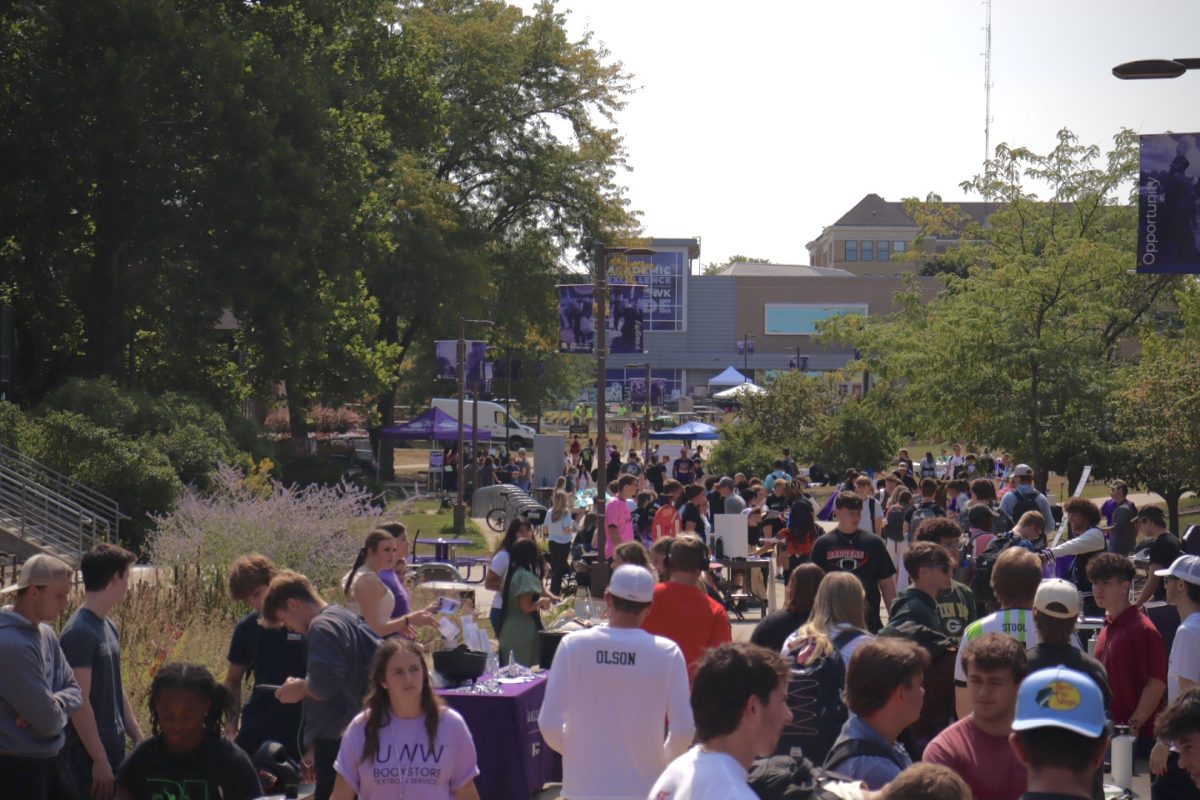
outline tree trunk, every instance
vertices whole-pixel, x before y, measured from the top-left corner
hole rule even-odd
[[[307,452],[308,444],[308,427],[306,419],[307,404],[299,391],[293,388],[294,381],[285,381],[286,402],[289,414],[289,426],[292,442],[292,449],[294,454],[301,455]]]
[[[112,159],[108,159],[101,163],[97,186],[95,253],[88,276],[83,312],[88,351],[89,373],[94,377],[109,376],[120,385],[126,381],[125,348],[127,341],[126,313],[128,302],[123,281],[128,268],[130,223],[124,218],[124,210],[109,188],[118,184]]]
[[[1182,494],[1182,489],[1174,488],[1169,491],[1158,490],[1157,493],[1161,495],[1166,503],[1168,515],[1168,529],[1179,534],[1179,505]]]
[[[1039,491],[1047,492],[1048,470],[1043,469],[1041,447],[1039,401],[1039,372],[1038,367],[1035,363],[1031,370],[1030,421],[1030,439],[1032,468],[1034,473],[1036,485]]]
[[[389,344],[399,344],[401,349],[395,367],[397,372],[405,359],[416,333],[417,327],[417,318],[412,319],[406,329],[402,337],[399,332],[399,313],[381,299],[381,317],[379,336]],[[380,474],[381,481],[395,481],[394,454],[394,446],[386,440],[381,443],[378,430],[371,432],[371,441],[373,450],[378,453]],[[397,385],[391,385],[381,394],[377,403],[382,428],[394,424],[395,416],[394,411]]]

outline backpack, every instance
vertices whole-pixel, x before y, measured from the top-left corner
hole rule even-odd
[[[836,771],[838,766],[852,758],[863,756],[867,756],[883,758],[890,760],[902,771],[909,765],[903,763],[895,750],[875,741],[862,739],[848,739],[843,741],[831,750],[824,762],[824,770]]]
[[[884,530],[883,532],[886,539],[897,542],[904,542],[904,532],[903,527],[906,510],[903,506],[897,506],[886,513]]]
[[[853,629],[839,632],[833,639],[834,650],[830,653],[817,658],[808,659],[811,639],[806,638],[792,644],[783,656],[789,661],[790,675],[787,688],[787,703],[794,717],[782,732],[776,752],[783,755],[798,747],[810,760],[823,762],[849,716],[843,693],[847,667],[839,649],[864,633]]]
[[[955,571],[955,579],[969,586],[973,583],[976,564],[976,559],[974,555],[976,542],[980,536],[988,535],[992,532],[977,531],[969,535],[967,540],[960,549],[959,563]]]
[[[665,502],[654,514],[652,525],[653,538],[656,542],[660,538],[675,536],[676,528],[676,522],[680,520],[679,512],[671,502]]]
[[[1015,526],[1020,520],[1024,513],[1031,511],[1040,511],[1037,500],[1041,495],[1035,491],[1031,493],[1026,493],[1019,490],[1014,490],[1015,497],[1015,501],[1010,518]]]
[[[995,536],[989,543],[982,554],[972,559],[971,574],[969,585],[976,597],[977,606],[989,613],[998,609],[998,602],[993,592],[990,581],[991,575],[995,562],[1004,551],[1014,546],[1021,546],[1021,536],[1013,531]]]
[[[836,800],[841,796],[824,788],[831,781],[850,780],[828,773],[823,769],[815,766],[799,752],[795,751],[789,755],[779,755],[755,759],[748,774],[749,786],[761,800]]]
[[[915,540],[915,535],[921,523],[928,519],[933,519],[941,515],[935,510],[936,504],[923,502],[915,506],[909,524],[908,540],[911,542]]]
[[[906,730],[904,740],[909,755],[915,760],[919,760],[927,744],[939,733],[954,722],[955,714],[954,674],[959,643],[947,637],[940,629],[935,630],[915,622],[907,621],[895,626],[889,625],[880,631],[880,636],[896,636],[908,639],[923,647],[930,656],[930,663],[924,674],[925,696],[919,719]]]
[[[936,478],[937,474],[936,463],[923,460],[920,463],[920,478]]]

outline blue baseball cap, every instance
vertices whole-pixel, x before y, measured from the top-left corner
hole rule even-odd
[[[1056,727],[1068,730],[1090,738],[1099,738],[1106,733],[1107,723],[1102,694],[1096,683],[1086,674],[1060,666],[1035,671],[1023,680],[1019,689],[1015,719],[1011,729],[1018,731],[1044,727]]]

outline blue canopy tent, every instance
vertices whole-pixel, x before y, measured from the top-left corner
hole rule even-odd
[[[650,433],[649,438],[655,440],[683,440],[687,442],[694,440],[716,440],[721,437],[717,428],[709,424],[697,421],[690,421],[670,429]]]
[[[458,421],[439,409],[432,408],[413,419],[407,422],[381,429],[380,436],[387,439],[412,440],[456,441],[458,437]],[[478,440],[490,440],[491,436],[490,432],[481,428],[474,437]],[[465,441],[470,441],[473,435],[471,425],[464,423],[463,434]]]

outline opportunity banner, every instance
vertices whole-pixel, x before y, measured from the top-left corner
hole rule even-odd
[[[1147,273],[1200,273],[1200,241],[1198,221],[1198,179],[1200,175],[1200,133],[1146,135],[1140,137],[1140,153],[1138,257],[1137,271]]]

